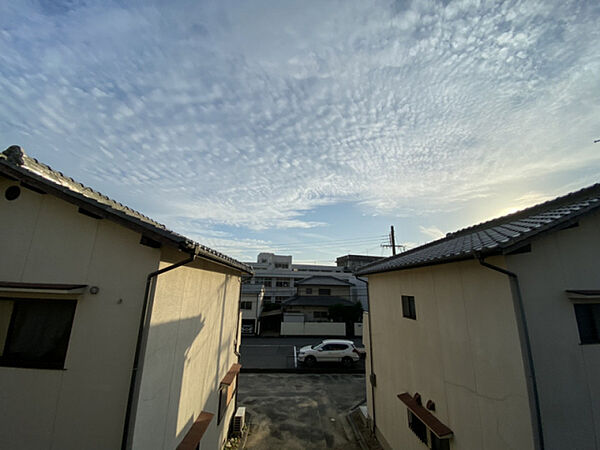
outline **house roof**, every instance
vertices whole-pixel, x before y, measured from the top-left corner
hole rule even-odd
[[[242,294],[258,294],[262,291],[263,291],[264,287],[262,284],[242,284]]]
[[[346,306],[351,306],[355,304],[349,300],[340,297],[332,296],[303,296],[295,295],[282,302],[282,306],[331,306],[339,304]]]
[[[332,276],[322,276],[319,275],[315,276],[311,276],[295,282],[295,285],[316,285],[339,286],[354,286],[354,284],[345,280],[340,279]]]
[[[196,255],[216,262],[249,274],[253,273],[252,268],[234,259],[209,248],[166,228],[166,226],[70,178],[29,156],[18,146],[11,146],[0,154],[0,174],[20,182],[24,186],[43,193],[48,193],[78,206],[85,211],[101,218],[105,218],[140,233],[157,242],[177,248],[187,253]]]
[[[573,224],[582,216],[600,209],[600,183],[506,216],[501,217],[448,234],[443,238],[380,261],[363,266],[357,272],[358,276],[468,259],[478,256],[486,256],[511,253],[530,242],[533,238],[541,234],[565,228]]]

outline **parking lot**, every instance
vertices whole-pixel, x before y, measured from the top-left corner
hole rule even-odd
[[[299,350],[302,346],[315,344],[320,342],[325,338],[315,337],[271,337],[267,338],[255,337],[243,337],[241,343],[240,349],[242,366],[244,371],[274,371],[278,370],[285,371],[296,371],[317,372],[322,371],[348,373],[353,372],[364,373],[364,361],[360,361],[354,365],[353,369],[346,369],[337,363],[322,363],[313,368],[308,368],[295,362],[294,354],[294,349]],[[349,339],[354,341],[357,346],[363,346],[361,337]]]
[[[319,374],[243,373],[239,375],[238,404],[245,407],[250,421],[250,432],[245,448],[258,450],[273,449],[301,450],[306,449],[330,449],[359,450],[360,448],[345,417],[351,408],[365,400],[365,375],[353,374]]]

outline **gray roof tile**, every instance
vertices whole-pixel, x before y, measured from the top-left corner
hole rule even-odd
[[[32,185],[79,206],[92,210],[101,216],[148,235],[160,242],[174,246],[188,253],[193,253],[248,273],[253,273],[253,269],[245,264],[196,242],[169,229],[165,226],[138,212],[74,180],[26,155],[22,148],[17,146],[11,146],[0,154],[0,174],[7,176]]]
[[[537,235],[564,227],[575,221],[581,216],[600,209],[600,183],[515,213],[451,233],[441,239],[388,258],[361,267],[356,275],[366,275],[376,273],[472,258],[476,252],[483,256],[502,253],[526,243]]]

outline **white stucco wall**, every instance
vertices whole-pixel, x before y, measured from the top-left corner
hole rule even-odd
[[[322,336],[346,336],[346,327],[345,323],[341,322],[281,322],[281,335],[299,335]]]
[[[202,448],[219,449],[225,439],[230,418],[234,411],[235,398],[231,401],[225,419],[217,425],[218,407],[218,390],[220,382],[237,358],[234,352],[238,337],[239,317],[238,312],[240,281],[239,274],[228,270],[221,266],[198,260],[188,266],[181,267],[159,276],[156,285],[148,340],[141,381],[141,388],[134,432],[134,448],[147,450],[156,449],[172,450],[179,444],[202,410],[216,414],[202,440]],[[169,252],[161,263],[162,268],[186,257]]]
[[[482,267],[474,260],[456,263],[371,275],[369,281],[373,368],[376,375],[375,402],[377,427],[391,448],[407,450],[423,450],[423,445],[408,427],[406,407],[396,396],[402,392],[420,393],[424,404],[431,399],[436,403],[435,415],[455,432],[450,446],[454,450],[510,450],[533,449],[532,430],[524,371],[509,283],[506,276]],[[401,295],[415,296],[417,321],[402,317]],[[494,258],[489,261],[501,265],[502,258]]]
[[[531,337],[534,361],[537,376],[544,433],[545,448],[549,450],[572,449],[600,449],[600,344],[581,345],[572,301],[568,297],[564,290],[585,289],[600,289],[600,214],[580,219],[578,227],[563,230],[539,238],[531,243],[531,252],[518,254],[507,257],[507,267],[518,274]]]
[[[86,293],[77,297],[77,305],[65,363],[65,370],[28,369],[0,367],[0,449],[111,449],[120,447],[133,356],[146,275],[158,267],[159,251],[139,244],[140,235],[106,220],[97,220],[78,213],[76,207],[49,195],[44,195],[22,188],[21,196],[12,202],[4,198],[5,188],[16,183],[0,178],[0,281],[85,284],[100,287],[97,295]]]

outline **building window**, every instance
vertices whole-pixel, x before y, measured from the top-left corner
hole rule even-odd
[[[416,392],[413,398],[409,393],[398,394],[398,397],[407,407],[408,427],[417,437],[421,441],[429,448],[435,450],[450,450],[449,440],[453,437],[453,432],[433,415],[430,411],[421,405],[421,397]]]
[[[284,263],[275,263],[275,268],[281,268],[286,269],[288,268],[288,264]]]
[[[242,301],[240,305],[241,309],[246,310],[251,310],[252,308],[252,302],[250,301]]]
[[[306,294],[312,294],[312,288],[306,288]]]
[[[588,303],[586,304],[574,304],[574,307],[581,344],[589,344],[600,343],[600,303]]]
[[[327,296],[331,295],[331,289],[327,288],[328,289],[323,288],[319,288],[318,290],[318,294]]]
[[[277,280],[276,283],[276,287],[289,287],[290,285],[290,284],[289,280]]]
[[[227,408],[231,401],[237,390],[237,377],[241,368],[241,365],[236,363],[232,365],[232,366],[223,379],[220,384],[219,391],[218,424],[219,424],[225,416]]]
[[[416,314],[415,301],[414,296],[410,296],[402,295],[402,303],[403,317],[412,319],[416,321]]]
[[[419,439],[423,442],[427,444],[427,428],[425,424],[415,415],[409,410],[408,413],[408,426]]]
[[[326,311],[315,311],[313,312],[313,316],[316,320],[317,318],[322,319],[327,319],[328,317],[328,312]]]
[[[76,300],[19,299],[4,298],[0,300],[0,365],[13,367],[59,369],[63,369],[70,336],[76,305]]]

